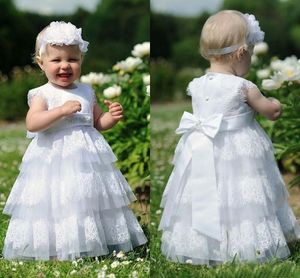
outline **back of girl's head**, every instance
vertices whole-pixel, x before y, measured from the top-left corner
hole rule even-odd
[[[219,55],[211,55],[209,50],[222,49],[232,46],[237,45],[241,45],[246,43],[246,38],[248,33],[247,22],[245,18],[242,13],[237,11],[231,10],[225,10],[217,13],[208,18],[204,25],[201,33],[200,42],[200,53],[204,58],[209,59],[213,56],[221,56]],[[221,55],[225,57],[229,55]]]

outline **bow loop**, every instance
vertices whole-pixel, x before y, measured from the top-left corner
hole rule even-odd
[[[219,131],[223,116],[223,114],[215,114],[205,119],[203,118],[198,118],[193,115],[193,114],[186,112],[185,111],[181,119],[179,126],[176,130],[176,134],[181,134],[195,130],[199,131],[203,133],[211,138],[214,138],[218,132]]]

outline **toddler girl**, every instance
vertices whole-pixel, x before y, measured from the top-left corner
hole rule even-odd
[[[4,213],[11,215],[11,217],[4,244],[4,257],[8,259],[71,260],[79,257],[104,255],[114,250],[130,251],[134,246],[145,244],[146,239],[142,230],[131,210],[127,207],[135,198],[125,179],[114,165],[116,158],[104,138],[97,130],[107,130],[114,126],[123,116],[122,105],[105,101],[110,111],[105,113],[97,105],[95,95],[90,86],[74,82],[79,78],[83,56],[87,51],[88,43],[81,38],[81,30],[70,23],[60,22],[53,22],[37,35],[35,59],[47,78],[49,83],[29,91],[28,96],[29,109],[26,119],[26,126],[33,139],[24,155],[18,176],[5,206]]]
[[[264,34],[260,29],[259,24],[253,15],[243,14],[237,11],[226,10],[211,16],[204,25],[200,39],[201,54],[210,61],[210,68],[205,75],[190,82],[187,91],[192,98],[193,115],[185,111],[176,134],[183,134],[175,151],[174,167],[163,196],[161,204],[164,210],[159,228],[163,230],[162,241],[162,252],[169,260],[199,264],[213,265],[228,261],[249,261],[264,262],[274,257],[284,258],[290,255],[287,243],[300,237],[299,226],[287,202],[288,194],[274,158],[272,144],[270,140],[254,118],[255,110],[270,120],[276,120],[282,113],[281,103],[275,99],[265,98],[253,83],[242,78],[249,70],[254,45],[263,40]]]

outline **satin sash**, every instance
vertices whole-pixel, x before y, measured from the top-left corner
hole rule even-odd
[[[220,221],[218,201],[217,185],[214,158],[213,141],[218,132],[234,130],[246,126],[252,122],[255,114],[251,111],[246,113],[230,117],[225,117],[221,114],[216,114],[208,118],[198,118],[191,113],[185,112],[182,117],[179,126],[176,130],[176,134],[183,134],[176,149],[173,162],[175,166],[174,170],[170,178],[163,196],[162,205],[165,209],[159,228],[162,229],[170,225],[172,212],[175,208],[174,203],[176,204],[176,198],[181,195],[183,189],[181,184],[187,183],[186,186],[192,187],[193,196],[192,197],[192,227],[202,233],[210,237],[220,241],[221,239]],[[191,171],[189,176],[185,178],[185,174],[189,164]]]

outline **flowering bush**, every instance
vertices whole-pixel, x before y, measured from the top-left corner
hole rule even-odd
[[[259,58],[254,58],[254,70],[250,75],[250,79],[256,83],[267,97],[275,97],[282,103],[284,112],[280,119],[275,122],[271,122],[264,119],[260,118],[261,123],[267,131],[273,142],[276,150],[276,155],[283,167],[287,170],[293,173],[299,172],[300,166],[300,93],[300,61],[294,56],[288,57],[283,60],[273,57],[269,63],[263,62],[263,57],[257,56]],[[294,179],[294,183],[299,182],[299,178],[298,181]],[[258,54],[260,55],[266,53],[264,52]],[[267,47],[264,48],[267,52]]]
[[[117,101],[121,103],[124,109],[124,119],[120,122],[112,129],[105,132],[105,136],[118,158],[118,165],[130,184],[134,187],[144,185],[150,178],[149,162],[150,152],[150,134],[149,130],[150,110],[149,100],[150,92],[149,58],[150,52],[150,43],[146,42],[141,44],[137,44],[132,51],[133,57],[129,57],[122,61],[116,63],[110,73],[91,73],[81,77],[81,82],[89,83],[94,87],[98,101],[103,110],[108,110],[103,104],[104,99],[108,99],[112,101]]]

